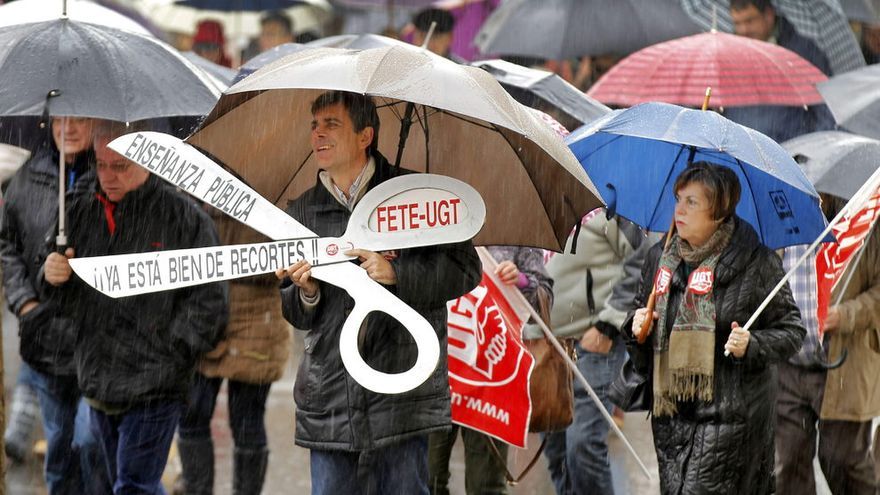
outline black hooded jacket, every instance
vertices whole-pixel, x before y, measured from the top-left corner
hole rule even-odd
[[[2,264],[3,284],[8,305],[16,316],[27,301],[37,300],[39,305],[19,319],[20,352],[24,361],[41,372],[59,376],[71,376],[75,374],[73,351],[76,330],[72,322],[56,303],[43,300],[38,296],[40,269],[55,240],[58,214],[59,155],[53,146],[44,145],[37,149],[11,180],[4,197],[2,223],[0,227],[0,260]],[[67,202],[84,192],[94,180],[94,172],[89,168],[94,156],[91,152],[79,154],[73,163],[67,165]]]
[[[754,229],[738,217],[730,244],[723,252],[716,266],[713,293],[716,311],[714,383],[714,401],[678,403],[678,413],[670,417],[653,417],[652,424],[662,492],[666,494],[764,494],[775,492],[773,480],[776,382],[776,363],[785,360],[799,349],[806,332],[800,321],[800,314],[787,284],[778,292],[750,330],[750,342],[743,358],[725,357],[724,349],[733,321],[743,325],[784,275],[779,257],[760,243]],[[628,339],[627,346],[634,364],[642,373],[650,373],[653,363],[652,338],[639,346],[631,333],[632,313],[621,328]],[[650,250],[642,274],[642,279],[635,301],[637,308],[645,307],[663,247],[661,241]],[[667,322],[674,322],[680,299],[687,285],[683,262],[673,275],[667,308]]]

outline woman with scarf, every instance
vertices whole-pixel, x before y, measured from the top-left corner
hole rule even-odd
[[[640,308],[625,321],[623,329],[628,336],[628,349],[636,369],[652,377],[652,425],[662,492],[674,494],[723,493],[773,493],[774,442],[775,364],[798,351],[805,334],[798,311],[787,284],[777,293],[749,331],[740,328],[783,276],[780,257],[761,243],[753,228],[734,214],[741,193],[738,180],[732,169],[697,161],[680,174],[673,187],[675,192],[674,230],[667,248],[662,242],[651,249],[644,267],[635,303]],[[657,299],[649,338],[638,344],[642,324],[648,315],[645,305],[654,285]]]

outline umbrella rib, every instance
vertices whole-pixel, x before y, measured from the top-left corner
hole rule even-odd
[[[489,122],[489,125],[482,123],[484,122],[479,120],[475,121],[470,119],[465,116],[459,115],[453,112],[448,111],[441,109],[437,109],[438,113],[442,113],[450,116],[464,121],[476,126],[482,127],[488,130],[492,130],[498,132],[499,126],[493,123]]]
[[[421,117],[420,118],[417,111],[416,113],[418,119],[419,117],[419,123],[421,124],[424,131],[425,141],[425,161],[426,173],[430,173],[430,159],[429,136],[428,115],[427,106],[422,105],[422,109],[424,117],[424,122]]]
[[[559,243],[553,222],[547,211],[547,207],[544,200],[536,186],[534,181],[530,178],[529,182],[536,196],[537,196],[543,207],[543,211],[546,221],[554,235],[557,243]],[[491,127],[487,129],[493,130],[499,134],[505,141],[520,161],[520,163],[524,163],[522,158],[505,134],[500,129],[496,124],[490,123]],[[563,200],[570,204],[570,200],[567,195],[563,195]],[[526,167],[522,166],[526,171],[527,175],[529,175]],[[454,116],[456,115],[446,112],[442,112]],[[562,245],[562,251],[565,247],[564,243]],[[580,217],[575,219],[580,222]],[[574,216],[577,216],[576,211]]]
[[[761,224],[761,217],[758,213],[759,211],[757,203],[755,199],[754,191],[752,188],[751,182],[742,163],[742,161],[735,157],[734,158],[742,173],[747,183],[752,202],[756,212],[755,217],[755,222],[757,223],[759,238],[764,239],[763,227]]]
[[[647,225],[652,225],[655,219],[656,214],[659,209],[657,205],[659,205],[664,193],[665,189],[669,183],[669,180],[671,176],[676,164],[680,158],[686,147],[683,145],[679,147],[679,151],[677,155],[673,161],[673,166],[669,168],[666,177],[662,186],[658,197],[657,204],[653,209],[650,220],[645,227],[647,231]],[[674,212],[673,215],[674,218]]]
[[[303,168],[307,162],[310,157],[312,156],[312,152],[309,152],[306,156],[301,163],[291,175],[289,179],[285,185],[281,190],[278,196],[274,199],[273,204],[277,204],[277,203],[282,197],[298,174]]]

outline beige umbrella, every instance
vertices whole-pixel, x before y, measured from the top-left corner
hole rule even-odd
[[[318,168],[310,147],[311,102],[324,91],[334,89],[372,95],[377,103],[381,122],[379,149],[394,164],[400,142],[401,124],[410,108],[412,121],[400,163],[405,168],[455,177],[472,185],[482,196],[488,209],[485,225],[475,240],[476,244],[525,245],[561,251],[572,228],[586,212],[602,205],[596,190],[574,156],[551,128],[534,113],[511,98],[491,75],[480,69],[457,64],[416,47],[392,46],[358,51],[322,47],[292,54],[266,66],[227,90],[199,130],[187,140],[222,161],[258,192],[280,207],[315,184]]]

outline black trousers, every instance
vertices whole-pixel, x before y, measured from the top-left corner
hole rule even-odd
[[[779,384],[777,399],[777,420],[775,436],[776,448],[776,486],[778,494],[816,494],[816,489],[813,468],[813,459],[817,452],[817,435],[818,439],[818,455],[822,471],[833,494],[861,495],[877,493],[877,484],[873,457],[871,451],[871,421],[862,422],[819,420],[824,392],[826,372],[821,370],[809,370],[782,362],[778,367]]]

